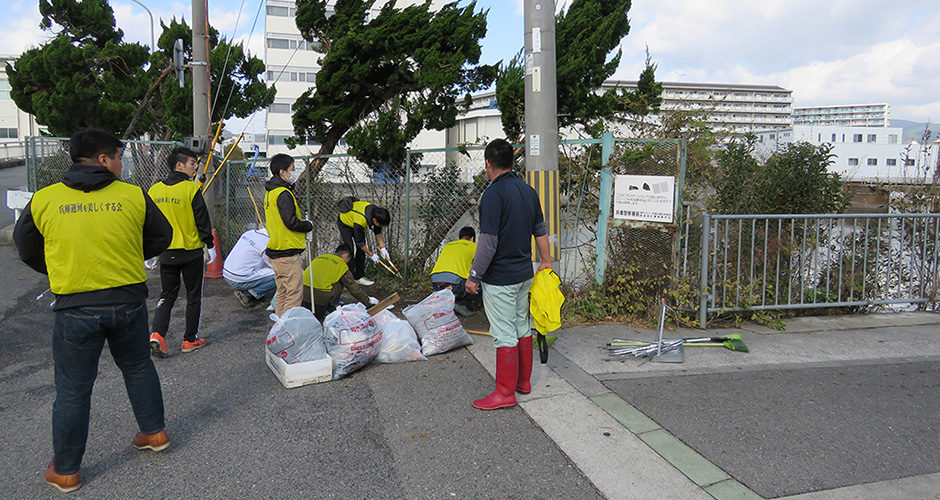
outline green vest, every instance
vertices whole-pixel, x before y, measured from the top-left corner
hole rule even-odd
[[[285,225],[277,206],[277,200],[281,192],[287,191],[290,195],[294,205],[296,217],[300,220],[301,216],[300,209],[295,197],[290,190],[284,187],[278,187],[267,192],[264,199],[264,205],[266,225],[270,238],[267,247],[272,250],[279,250],[302,249],[306,248],[305,233],[290,230]]]
[[[45,257],[51,291],[56,295],[95,291],[146,282],[146,275],[143,264],[143,227],[147,205],[141,188],[116,180],[103,189],[87,192],[70,188],[61,182],[40,190],[32,197],[30,208],[36,227],[43,236]]]
[[[340,281],[342,277],[349,269],[348,264],[340,257],[334,254],[325,254],[317,257],[312,261],[310,266],[304,271],[303,280],[304,285],[320,291],[331,292],[334,284]],[[312,275],[312,286],[311,283],[311,273]]]
[[[339,217],[340,221],[345,225],[352,228],[356,225],[362,226],[363,230],[368,229],[370,221],[367,220],[365,214],[365,210],[371,203],[363,201],[355,201],[352,210],[340,214]]]
[[[440,255],[432,270],[431,274],[443,272],[447,272],[455,274],[467,280],[471,268],[477,245],[473,242],[461,239],[447,243],[442,250]]]
[[[161,181],[152,186],[148,192],[150,196],[170,223],[173,229],[173,238],[167,250],[195,250],[206,246],[200,239],[192,206],[193,199],[199,191],[200,187],[196,182],[183,181],[172,185],[168,185]]]

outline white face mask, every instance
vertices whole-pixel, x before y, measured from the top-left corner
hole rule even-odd
[[[300,173],[296,170],[292,172],[291,171],[289,179],[286,181],[291,184],[297,183],[296,182],[299,178]]]

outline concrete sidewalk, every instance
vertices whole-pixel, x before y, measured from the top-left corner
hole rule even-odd
[[[668,384],[701,376],[728,377],[769,373],[806,373],[806,369],[841,369],[858,366],[883,373],[882,365],[940,364],[940,342],[935,342],[940,324],[940,315],[931,313],[903,313],[893,314],[798,318],[786,321],[785,332],[750,324],[741,329],[680,330],[667,333],[671,337],[715,336],[740,332],[752,352],[745,354],[722,348],[687,347],[684,363],[654,363],[642,359],[610,360],[603,346],[615,338],[655,340],[656,331],[615,325],[568,328],[559,331],[548,364],[534,367],[532,394],[519,397],[521,406],[608,499],[680,498],[685,499],[740,499],[785,498],[789,500],[940,498],[940,474],[921,471],[940,472],[935,460],[895,472],[896,479],[872,482],[873,476],[865,476],[844,487],[810,491],[826,481],[809,482],[804,486],[783,485],[774,489],[773,476],[748,480],[768,491],[800,491],[797,495],[764,497],[659,424],[656,420],[686,422],[697,419],[695,408],[682,408],[682,400],[674,400],[661,412],[652,404],[649,416],[621,397],[643,385]],[[495,353],[490,341],[484,340],[469,348],[484,367],[494,373]],[[850,454],[870,453],[870,449],[850,450]],[[793,390],[782,386],[780,399]],[[784,468],[788,465],[770,463],[767,468]],[[816,457],[824,470],[827,457]]]

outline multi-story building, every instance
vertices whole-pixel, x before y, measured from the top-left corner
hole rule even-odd
[[[291,107],[298,97],[309,89],[314,87],[316,75],[320,68],[319,62],[323,54],[314,50],[317,45],[306,42],[302,37],[295,23],[296,5],[293,0],[266,0],[264,61],[266,65],[266,79],[268,83],[276,83],[276,93],[274,102],[265,112],[267,136],[266,154],[270,157],[278,153],[287,153],[295,156],[315,154],[320,146],[311,141],[290,151],[284,140],[294,136]],[[414,142],[414,148],[442,147],[444,132],[424,131]],[[386,1],[375,3],[366,16],[366,22],[379,14]],[[404,0],[396,3],[399,8],[423,2],[416,0]],[[433,0],[431,9],[439,9],[449,0]],[[327,16],[331,15],[335,0],[328,1]]]
[[[793,125],[799,125],[872,127],[890,127],[890,106],[884,102],[879,104],[849,105],[835,105],[808,107],[793,107]]]
[[[830,171],[837,172],[848,182],[886,182],[915,183],[931,179],[936,162],[936,152],[937,144],[923,145],[916,143],[906,144],[902,143],[902,129],[898,127],[828,126],[795,125],[789,128],[757,132],[757,154],[767,155],[791,142],[806,142],[817,145],[827,143],[832,146],[831,154],[835,155]]]
[[[29,136],[35,136],[40,134],[40,128],[35,121],[35,117],[19,109],[11,98],[11,86],[5,71],[6,64],[15,64],[16,56],[8,55],[0,55],[0,160],[13,157],[23,157],[23,141]]]
[[[707,120],[715,130],[739,134],[761,130],[788,128],[792,125],[792,91],[776,86],[669,82],[663,82],[662,110],[701,110],[707,113]],[[503,136],[500,114],[496,101],[495,90],[475,95],[470,109],[458,118],[458,123],[448,131],[447,146],[453,147],[459,144],[486,142],[485,140]],[[603,91],[621,88],[631,91],[636,89],[637,82],[610,80],[603,84]],[[572,135],[570,131],[562,130],[561,135]]]

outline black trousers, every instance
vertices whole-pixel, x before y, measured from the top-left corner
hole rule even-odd
[[[366,254],[362,249],[355,244],[353,235],[354,233],[352,228],[338,221],[338,227],[342,241],[345,244],[352,250],[354,255],[349,264],[349,267],[354,279],[358,279],[363,277],[365,273],[365,266]]]
[[[186,329],[183,339],[192,343],[197,337],[201,312],[201,301],[203,285],[203,259],[201,255],[191,261],[179,264],[160,264],[160,272],[162,291],[153,316],[152,331],[166,337],[172,310],[180,290],[181,278],[186,288],[186,300],[185,317]]]

